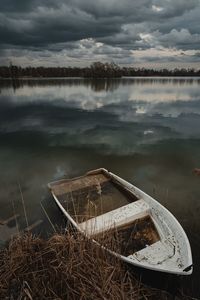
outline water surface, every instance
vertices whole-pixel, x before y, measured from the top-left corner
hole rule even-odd
[[[200,177],[196,177],[192,172],[193,168],[200,167],[200,78],[161,78],[128,78],[103,80],[103,79],[94,80],[77,78],[61,79],[28,79],[21,81],[1,80],[0,89],[0,220],[4,220],[17,213],[19,228],[27,227],[20,190],[21,187],[29,225],[35,222],[39,219],[44,221],[43,226],[36,230],[51,232],[51,228],[40,205],[41,201],[54,222],[58,221],[60,216],[46,188],[47,183],[59,178],[76,176],[94,168],[104,167],[108,169],[133,183],[154,197],[167,207],[177,218],[187,232],[193,251],[195,271],[187,291],[192,295],[200,294],[198,282],[200,282],[200,224],[199,220],[200,210]],[[15,223],[13,219],[8,225],[6,231],[0,227],[0,240],[5,241],[14,230]]]

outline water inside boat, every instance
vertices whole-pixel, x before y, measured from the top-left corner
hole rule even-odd
[[[63,182],[58,184],[54,183],[53,186],[53,191],[58,200],[63,207],[76,222],[80,223],[108,212],[121,207],[130,203],[138,200],[138,198],[127,190],[115,182],[109,177],[101,173],[100,174],[90,175],[82,177],[72,180],[63,180]]]
[[[116,228],[116,227],[106,231],[102,232],[97,235],[93,236],[93,240],[94,239],[104,246],[122,255],[127,256],[131,255],[136,252],[146,247],[151,245],[160,240],[158,232],[150,216],[148,214],[146,217],[140,218],[129,223]]]

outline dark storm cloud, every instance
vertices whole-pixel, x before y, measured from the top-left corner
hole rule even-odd
[[[116,60],[117,63],[124,64],[134,63],[134,61],[143,62],[154,61],[153,57],[146,56],[144,51],[144,60],[139,54],[139,59],[135,51],[141,51],[149,49],[171,49],[189,51],[198,51],[200,43],[200,27],[199,23],[200,5],[200,0],[142,0],[138,1],[126,0],[121,1],[115,0],[101,0],[97,1],[89,0],[59,0],[55,1],[51,0],[22,0],[18,1],[12,0],[0,0],[0,37],[1,49],[0,56],[4,64],[7,58],[23,64],[30,62],[34,64],[59,64],[72,62],[70,64],[82,63],[95,60]],[[195,63],[199,56],[189,52],[185,55],[190,55]],[[166,53],[164,60],[165,61],[170,57],[172,62],[172,55]],[[162,53],[158,57],[162,62]]]
[[[29,12],[33,10],[39,6],[44,6],[48,7],[48,6],[52,7],[56,7],[62,2],[58,0],[57,1],[49,0],[22,0],[18,1],[12,0],[1,0],[0,5],[0,10],[1,12],[12,13],[20,13]]]

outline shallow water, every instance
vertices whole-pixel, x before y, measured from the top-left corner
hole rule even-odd
[[[52,230],[40,205],[41,200],[52,221],[59,224],[60,215],[49,194],[46,187],[47,183],[56,179],[80,175],[90,169],[104,167],[108,169],[133,183],[154,197],[167,207],[177,218],[187,232],[192,248],[194,260],[194,275],[189,279],[185,278],[186,292],[195,296],[200,296],[200,253],[200,177],[196,177],[192,172],[193,168],[200,167],[200,78],[128,78],[104,80],[77,79],[29,79],[18,82],[14,82],[7,80],[1,80],[0,87],[0,220],[5,220],[17,213],[17,221],[20,228],[27,226],[20,191],[21,187],[29,226],[39,219],[44,220],[43,226],[36,229],[40,232]],[[13,232],[15,223],[14,219],[7,224],[0,240],[5,241]],[[0,234],[3,230],[1,225]]]

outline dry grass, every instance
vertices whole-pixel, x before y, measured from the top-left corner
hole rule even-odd
[[[88,240],[81,235],[76,233],[68,233],[64,235],[56,234],[47,240],[32,236],[31,234],[21,235],[11,240],[8,247],[0,252],[0,299],[64,299],[162,299],[168,299],[168,296],[158,291],[145,287],[131,274],[127,271],[126,266],[121,263],[117,258],[110,255],[92,242]]]

